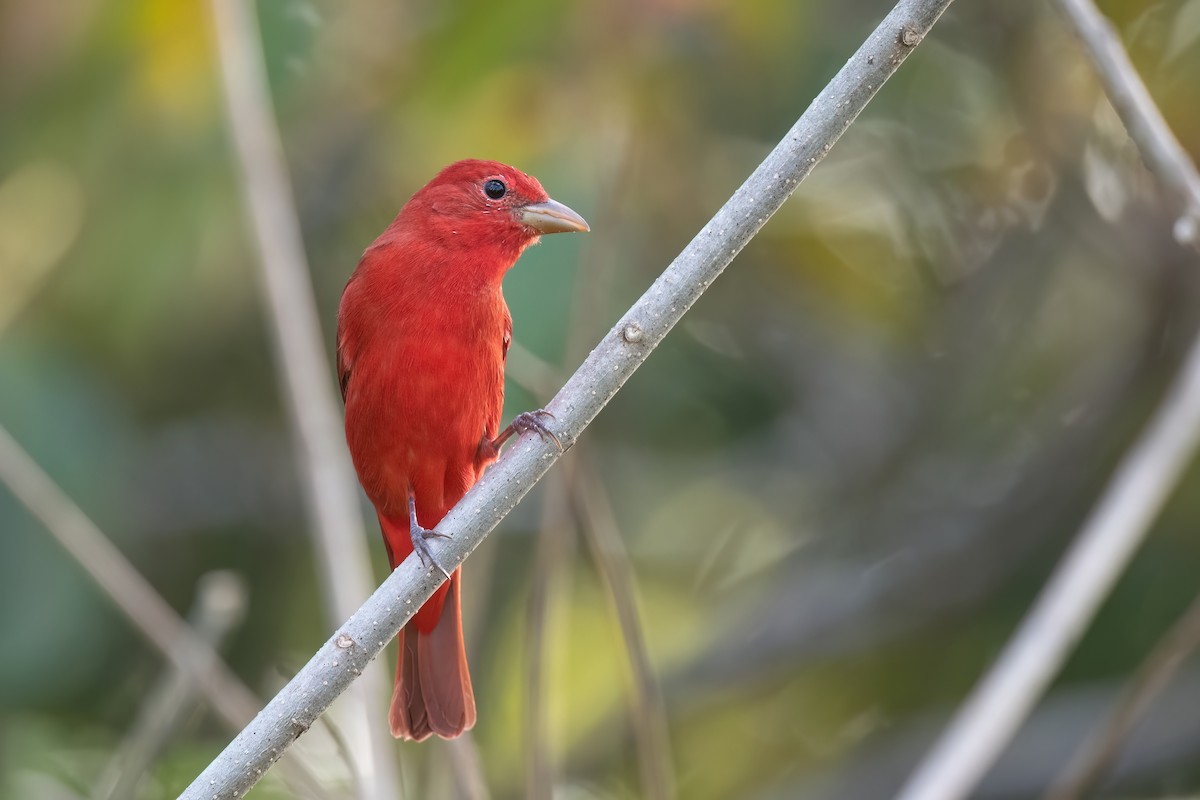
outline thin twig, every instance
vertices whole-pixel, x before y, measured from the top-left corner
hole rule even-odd
[[[957,800],[970,794],[1019,727],[1075,645],[1128,562],[1191,459],[1200,436],[1200,340],[1198,336],[1160,408],[1126,457],[1073,545],[1010,642],[902,791],[899,800]],[[1163,182],[1200,210],[1200,178],[1168,129],[1110,26],[1088,0],[1058,0],[1095,60],[1112,102],[1149,165]]]
[[[571,608],[562,602],[565,580],[570,563],[566,546],[573,535],[575,522],[567,496],[575,494],[580,474],[576,454],[564,458],[560,486],[549,487],[543,492],[544,502],[527,614],[526,654],[530,664],[525,695],[526,754],[526,794],[533,798],[550,798],[556,770],[550,714],[546,700],[553,671],[547,667],[547,631],[552,623],[552,609]],[[614,271],[605,268],[601,239],[586,238],[578,262],[572,300],[569,307],[564,360],[572,364],[583,357],[598,328]],[[605,187],[599,192],[602,206],[592,222],[599,230],[614,231],[623,205],[619,199],[631,173],[631,165],[628,130],[623,127],[621,136],[604,150],[614,156],[598,171],[607,178]],[[567,376],[526,350],[514,362],[511,349],[507,372],[543,403]]]
[[[601,582],[612,603],[624,647],[631,680],[631,721],[640,776],[641,795],[649,800],[669,800],[676,795],[669,732],[660,683],[651,663],[637,604],[634,578],[607,491],[588,459],[578,454],[566,480],[580,522],[579,526]],[[617,277],[613,264],[592,263],[603,261],[597,239],[588,239],[581,259],[571,315],[572,326],[568,334],[567,355],[570,363],[586,354],[594,330],[600,329],[604,304]],[[612,183],[604,193],[605,203],[597,220],[599,230],[613,229],[620,223],[625,189],[633,177],[637,155],[633,146],[635,138],[627,125],[620,129],[608,151],[618,154],[607,173],[613,175]]]
[[[566,488],[576,467],[574,456],[565,459],[562,468],[546,487],[528,605],[525,650],[528,661],[524,710],[526,769],[525,796],[533,800],[550,800],[554,795],[555,769],[551,706],[547,701],[554,672],[547,642],[556,640],[546,634],[556,620],[555,612],[561,610],[572,534]]]
[[[952,0],[901,0],[819,95],[786,136],[591,353],[546,408],[553,416],[552,428],[565,449],[574,445],[583,431],[657,345],[826,154],[888,78],[897,70]],[[299,735],[303,733],[425,602],[444,578],[440,571],[423,568],[417,558],[404,561],[261,713],[195,780],[182,797],[188,800],[239,798]],[[434,541],[431,548],[439,564],[452,568],[460,564],[562,455],[552,444],[528,433],[515,442],[444,518],[438,529],[451,537]]]
[[[982,680],[899,797],[903,800],[956,800],[968,796],[1014,734],[1071,651],[1135,551],[1200,443],[1200,340],[1198,336],[1168,394],[1141,436],[1120,464],[1116,474],[1076,540],[1003,653]]]
[[[243,187],[258,243],[262,292],[271,324],[281,391],[286,399],[306,487],[305,495],[319,554],[327,610],[333,625],[351,615],[373,586],[355,479],[342,433],[312,287],[278,131],[272,111],[254,4],[245,0],[211,0],[230,128],[237,152]],[[353,770],[362,776],[363,799],[388,800],[399,785],[384,713],[385,677],[381,666],[371,670],[355,692],[355,702],[346,709],[339,727],[345,730],[358,763]]]
[[[584,537],[613,605],[625,646],[633,688],[633,728],[640,769],[643,795],[651,800],[667,800],[675,796],[675,781],[665,703],[660,683],[652,664],[646,639],[637,608],[635,587],[628,555],[623,544],[611,502],[600,479],[584,463],[573,483],[575,498],[584,521]]]
[[[1150,708],[1152,703],[1170,683],[1182,665],[1200,646],[1200,595],[1159,641],[1140,667],[1108,716],[1088,740],[1083,743],[1047,796],[1047,800],[1076,800],[1088,795],[1089,790],[1097,785],[1114,763],[1124,744]]]
[[[191,676],[177,669],[171,669],[146,697],[138,717],[129,734],[96,783],[91,796],[99,800],[115,800],[134,797],[138,787],[194,703],[195,685]],[[188,620],[199,638],[215,649],[244,616],[247,600],[246,587],[240,577],[228,571],[216,571],[203,575],[197,585],[197,596]]]
[[[489,800],[490,794],[483,776],[483,768],[478,748],[472,736],[465,735],[446,742],[446,748],[455,779],[459,787],[459,797],[463,800]]]
[[[243,729],[262,706],[261,702],[230,669],[208,643],[199,637],[91,520],[12,437],[0,426],[0,480],[59,544],[84,570],[144,637],[178,671],[193,681],[217,715],[233,730]],[[292,778],[311,795],[319,794],[319,785],[299,759],[289,759],[285,765]]]
[[[243,727],[261,706],[254,694],[232,673],[213,649],[199,637],[99,529],[20,446],[5,429],[0,428],[0,480],[54,538],[83,568],[143,635],[176,668],[194,680],[219,716],[234,727]]]
[[[1092,60],[1110,101],[1149,168],[1180,204],[1180,216],[1175,226],[1175,238],[1182,244],[1200,247],[1200,176],[1186,151],[1174,135],[1133,65],[1114,28],[1090,0],[1055,0],[1057,4],[1072,25]]]

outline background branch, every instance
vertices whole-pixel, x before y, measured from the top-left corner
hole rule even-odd
[[[322,336],[278,131],[273,117],[254,4],[240,0],[211,0],[229,121],[241,171],[242,183],[259,250],[261,286],[275,345],[278,375],[295,436],[323,584],[330,624],[345,620],[373,587],[356,483],[343,436]],[[385,716],[386,674],[382,665],[371,670],[355,691],[339,725],[349,739],[349,750],[360,763],[351,768],[360,776],[363,800],[388,800],[399,788]]]
[[[1186,151],[1178,141],[1133,65],[1112,24],[1104,17],[1091,0],[1056,0],[1056,4],[1070,22],[1093,63],[1110,101],[1149,168],[1181,205],[1180,216],[1175,227],[1175,236],[1181,244],[1200,246],[1200,176]]]
[[[1120,756],[1124,745],[1147,713],[1155,700],[1171,682],[1187,660],[1200,646],[1200,597],[1196,598],[1180,618],[1164,635],[1145,660],[1108,715],[1079,749],[1047,796],[1047,800],[1075,800],[1086,796],[1089,791],[1098,785]]]
[[[567,448],[573,445],[586,427],[676,323],[818,163],[938,19],[952,0],[902,0],[823,90],[780,143],[586,359],[546,409],[555,416],[555,433]],[[432,593],[441,580],[411,558],[402,563],[253,722],[216,758],[181,796],[190,800],[240,797],[282,753],[351,682]],[[453,537],[435,542],[435,556],[447,568],[459,564],[534,485],[561,455],[536,437],[522,437],[447,516],[439,528]]]
[[[651,800],[667,800],[675,795],[669,735],[659,681],[651,663],[636,598],[634,577],[605,488],[584,454],[566,456],[562,469],[562,485],[543,490],[544,501],[529,605],[527,651],[532,666],[527,682],[525,720],[530,733],[527,740],[526,791],[532,798],[549,796],[557,773],[550,731],[551,715],[545,707],[550,682],[534,676],[555,673],[544,662],[555,654],[545,652],[547,628],[553,620],[554,609],[571,608],[569,593],[562,588],[569,582],[566,540],[574,533],[583,535],[603,589],[612,604],[631,678],[630,713],[634,753],[639,766],[641,795]],[[603,330],[603,314],[617,276],[616,259],[598,244],[604,240],[589,237],[584,241],[571,302],[564,361],[571,364],[583,358],[592,339]],[[607,184],[600,193],[602,205],[592,221],[596,228],[621,237],[623,198],[634,174],[635,162],[631,129],[627,123],[615,126],[609,137],[611,156],[601,169]],[[567,376],[522,347],[516,360],[511,347],[506,375],[544,404]],[[549,600],[552,594],[560,595],[552,604]]]
[[[631,700],[634,733],[644,796],[653,800],[668,800],[676,795],[668,722],[661,685],[652,663],[646,638],[638,611],[634,578],[610,499],[602,483],[586,463],[581,463],[573,484],[573,499],[581,516],[584,539],[612,603],[625,646],[633,690]]]
[[[669,800],[675,796],[675,779],[669,730],[660,682],[652,664],[637,600],[635,579],[607,490],[587,454],[578,454],[565,478],[581,534],[618,623],[630,676],[630,709],[634,746],[640,774],[640,795],[649,800]],[[618,276],[611,250],[601,250],[600,239],[588,238],[580,261],[579,276],[572,301],[572,327],[568,334],[567,360],[570,364],[585,356],[591,339],[604,328],[603,311]],[[612,131],[614,156],[605,170],[611,176],[603,207],[597,218],[598,228],[619,235],[625,196],[637,165],[636,137],[627,123]]]
[[[137,629],[171,664],[178,673],[193,682],[220,718],[234,730],[244,727],[263,705],[229,668],[211,646],[186,623],[92,521],[53,481],[4,428],[0,426],[0,480],[58,543],[87,573]],[[319,784],[298,759],[290,759],[285,766],[295,782],[311,794],[318,794]]]
[[[1072,755],[1077,743],[1120,695],[1119,681],[1066,684],[1048,695],[1026,722],[1021,733],[971,795],[972,800],[1026,800],[1043,797]],[[1089,798],[1133,798],[1196,797],[1181,786],[1173,793],[1168,776],[1195,765],[1195,753],[1200,741],[1200,723],[1194,711],[1200,701],[1200,676],[1193,670],[1183,670],[1162,693],[1127,744],[1102,791],[1085,795]],[[898,785],[944,719],[925,709],[885,727],[841,763],[798,775],[796,779],[754,795],[757,800],[858,800],[894,797]]]
[[[194,679],[218,715],[235,729],[244,726],[261,706],[254,694],[233,674],[209,644],[200,638],[99,529],[20,446],[4,428],[0,428],[0,479],[66,552],[76,560],[149,642],[177,669]]]
[[[569,566],[574,534],[570,522],[568,488],[576,469],[576,455],[572,454],[564,459],[563,467],[547,483],[531,580],[525,642],[525,650],[527,661],[524,702],[526,795],[531,800],[553,800],[557,771],[558,737],[554,735],[554,708],[549,701],[553,693],[556,662],[562,651],[563,610],[569,608],[571,576]]]
[[[446,749],[448,760],[461,800],[489,800],[490,794],[484,777],[479,751],[473,736],[464,735],[446,742]]]
[[[902,800],[954,800],[968,796],[1016,731],[1072,650],[1133,554],[1192,457],[1200,437],[1200,341],[1198,337],[1168,395],[1129,455],[1123,460],[1106,493],[1010,643],[982,681],[900,795]]]
[[[1119,577],[1192,458],[1200,437],[1200,340],[1198,336],[1159,409],[1120,466],[1079,535],[1010,642],[901,792],[900,800],[955,800],[969,795],[1005,747],[1070,653]],[[1150,167],[1166,185],[1192,203],[1200,200],[1200,177],[1166,125],[1112,29],[1089,0],[1059,0],[1099,70],[1111,100]]]
[[[195,682],[191,675],[173,667],[146,696],[137,720],[122,745],[110,760],[91,794],[95,800],[118,800],[135,797],[139,786],[149,773],[151,767],[194,705]],[[215,571],[202,576],[197,585],[197,594],[188,622],[202,641],[216,649],[244,616],[247,600],[247,590],[243,580],[231,571]]]

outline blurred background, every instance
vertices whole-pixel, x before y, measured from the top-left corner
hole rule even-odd
[[[1007,639],[1157,402],[1197,327],[1197,258],[1172,240],[1173,211],[1139,160],[1064,22],[1046,2],[962,3],[958,2],[825,160],[589,429],[573,452],[465,565],[465,617],[480,720],[469,743],[390,744],[408,797],[717,798],[876,798],[894,790]],[[0,422],[181,615],[203,618],[202,587],[218,581],[229,617],[218,649],[258,698],[270,698],[333,631],[260,291],[257,257],[227,126],[207,3],[0,0]],[[586,3],[262,0],[257,5],[264,55],[329,354],[340,290],[363,249],[440,166],[462,157],[490,157],[520,166],[591,222],[591,235],[553,238],[527,253],[505,283],[515,327],[505,417],[540,405],[754,167],[891,7],[885,0],[665,0]],[[135,744],[170,666],[6,488],[0,487],[0,797],[96,798]],[[990,798],[1040,797],[1198,591],[1200,474],[1187,478],[1062,674],[977,795]],[[1102,2],[1185,149],[1200,157],[1200,0]],[[1093,796],[1162,797],[1200,793],[1200,668],[1184,669],[1160,696]],[[174,798],[234,733],[194,696],[125,796]],[[329,799],[356,797],[355,773],[336,725],[316,725],[301,759]],[[307,797],[272,771],[250,798]],[[386,575],[385,554],[362,501],[375,582]],[[621,625],[613,609],[633,604],[637,625]],[[652,671],[637,671],[640,638]]]

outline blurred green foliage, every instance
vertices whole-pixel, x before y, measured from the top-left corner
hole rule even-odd
[[[632,556],[651,655],[665,687],[680,797],[885,797],[1013,629],[1159,396],[1197,325],[1196,259],[1171,241],[1172,214],[1101,95],[1070,35],[1045,2],[963,3],[954,7],[827,159],[591,428],[578,449],[599,471]],[[252,587],[248,618],[225,649],[231,665],[265,698],[329,633],[260,301],[255,257],[224,122],[206,3],[0,0],[0,420],[182,614],[205,571],[235,568]],[[590,3],[260,0],[263,45],[328,345],[340,290],[361,252],[407,198],[443,164],[462,157],[498,158],[527,170],[593,223],[589,237],[555,237],[527,254],[505,283],[519,345],[565,375],[604,331],[724,201],[886,12],[888,2],[665,0]],[[4,489],[0,496],[0,797],[82,798],[118,748],[163,663]],[[1056,743],[1040,763],[1009,754],[980,796],[1037,797],[1111,697],[1196,592],[1197,480],[1190,475],[1030,727]],[[561,797],[639,797],[624,645],[585,549],[577,546],[553,598],[549,684]],[[529,583],[544,494],[535,493],[467,565],[467,613],[480,719],[475,738],[493,797],[522,797]],[[1200,0],[1103,2],[1185,148],[1200,156]],[[1118,785],[1147,797],[1200,791],[1200,729],[1165,702],[1156,748],[1134,749]],[[174,797],[227,741],[229,732],[198,708],[143,783],[141,798]],[[452,792],[444,746],[400,746],[410,797]],[[310,764],[338,796],[349,796],[343,760],[328,746]],[[545,400],[512,368],[505,417]],[[273,774],[251,797],[288,796]],[[377,577],[384,555],[370,529]],[[1195,698],[1196,672],[1179,679]]]

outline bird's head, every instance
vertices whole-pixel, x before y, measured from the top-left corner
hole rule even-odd
[[[505,164],[481,160],[463,160],[449,165],[413,196],[401,211],[395,223],[402,228],[436,240],[440,246],[451,250],[471,249],[480,254],[493,250],[506,271],[526,247],[537,242],[542,234],[565,232],[586,232],[590,228],[581,216],[565,205],[550,198],[537,179]]]

